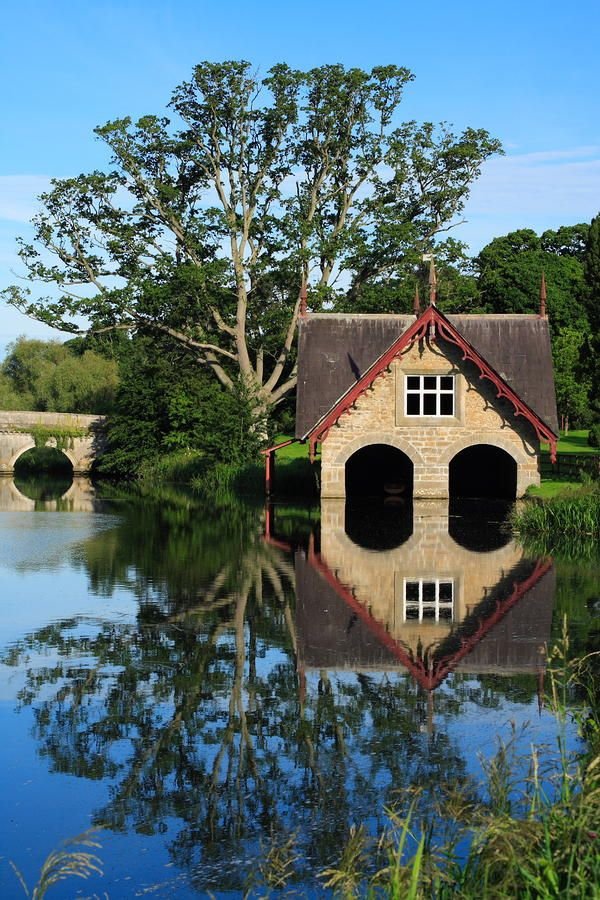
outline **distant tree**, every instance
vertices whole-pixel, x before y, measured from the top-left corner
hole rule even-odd
[[[589,420],[592,384],[588,357],[590,328],[589,312],[584,275],[584,261],[590,228],[586,223],[546,231],[539,237],[532,229],[523,229],[495,239],[481,251],[474,263],[478,271],[481,302],[487,312],[512,313],[538,313],[541,276],[544,272],[547,284],[547,310],[550,324],[559,416],[568,416],[570,423],[583,425]]]
[[[555,331],[569,326],[584,328],[587,323],[587,314],[584,302],[584,279],[580,237],[588,230],[586,225],[545,232],[540,239],[531,229],[523,229],[495,239],[482,250],[475,261],[482,304],[488,312],[509,313],[534,313],[538,311],[541,276],[545,273],[548,293],[547,308],[551,325]]]
[[[118,382],[118,369],[117,362],[79,344],[70,347],[70,342],[36,340],[21,337],[8,347],[8,353],[0,368],[0,404],[3,408],[98,414],[108,413],[113,408]]]
[[[585,302],[590,325],[587,352],[589,369],[591,373],[591,402],[592,410],[596,418],[600,418],[600,213],[591,222],[584,256]]]
[[[543,250],[550,253],[561,256],[571,256],[583,261],[586,251],[590,226],[585,223],[581,223],[573,226],[561,226],[556,230],[548,230],[541,235],[540,243]]]
[[[586,332],[567,326],[553,338],[552,345],[555,373],[555,382],[557,405],[560,416],[567,417],[571,426],[584,426],[590,423],[590,405],[591,375],[589,363],[585,358],[588,339]]]
[[[416,248],[406,253],[402,266],[398,266],[392,276],[372,280],[339,297],[334,306],[336,312],[385,313],[412,313],[416,288],[418,288],[422,308],[429,303],[429,263],[423,261],[423,254]],[[444,312],[478,312],[480,307],[478,286],[472,261],[466,254],[466,245],[451,238],[435,245],[434,252],[437,281],[437,304]]]
[[[302,278],[308,276],[313,306],[395,273],[408,251],[427,249],[460,212],[482,162],[501,147],[485,130],[468,128],[458,137],[442,126],[395,121],[405,86],[414,78],[406,68],[378,65],[369,72],[329,64],[302,73],[279,63],[260,81],[247,61],[196,65],[191,80],[175,88],[170,106],[173,119],[150,115],[137,121],[118,119],[96,130],[112,154],[112,171],[54,181],[34,222],[35,242],[21,246],[21,256],[33,280],[52,285],[51,295],[30,300],[29,291],[14,285],[3,296],[29,315],[73,333],[79,330],[82,316],[92,329],[152,330],[170,336],[226,387],[234,391],[239,380],[254,398],[258,415],[274,406],[296,385],[292,351]],[[170,289],[178,279],[180,291]]]

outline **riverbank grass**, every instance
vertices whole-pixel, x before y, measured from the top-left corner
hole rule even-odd
[[[589,434],[589,430],[574,430],[567,433],[561,430],[556,452],[579,454],[583,453],[600,454],[600,449],[592,446],[588,443]],[[542,444],[542,451],[549,451],[548,444]]]
[[[568,535],[583,535],[595,538],[600,537],[600,486],[596,481],[566,489],[535,497],[514,509],[511,522],[514,531],[523,535],[546,535],[550,540]],[[552,485],[556,490],[559,485]]]
[[[362,827],[353,830],[339,862],[320,874],[324,884],[338,896],[412,898],[416,900],[482,900],[505,900],[510,897],[549,900],[597,898],[600,879],[600,692],[598,682],[600,653],[592,653],[581,659],[570,661],[566,621],[562,639],[549,658],[549,690],[546,700],[557,720],[559,769],[551,794],[544,788],[538,749],[532,748],[530,773],[521,796],[515,791],[511,742],[501,743],[495,756],[485,764],[488,801],[478,801],[467,791],[441,796],[439,814],[447,817],[450,807],[459,828],[452,842],[436,846],[430,822],[419,819],[414,799],[405,814],[388,810],[388,824],[376,840],[370,839]],[[566,750],[567,699],[575,692],[580,699],[579,726],[588,746],[576,760]],[[466,854],[458,849],[468,843]]]

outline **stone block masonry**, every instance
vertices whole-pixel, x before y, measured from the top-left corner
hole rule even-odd
[[[88,475],[96,459],[101,452],[104,444],[104,427],[105,417],[74,414],[15,411],[0,411],[0,475],[12,475],[15,463],[21,455],[36,446],[35,437],[36,429],[42,429],[48,432],[46,446],[57,446],[58,440],[50,434],[53,428],[59,432],[71,429],[82,433],[69,438],[66,446],[60,449],[72,464],[74,475]]]
[[[493,386],[472,373],[470,364],[462,364],[461,357],[452,350],[446,356],[439,348],[416,344],[392,363],[388,370],[375,379],[370,389],[360,396],[352,409],[342,415],[323,441],[321,449],[321,496],[342,499],[345,495],[345,465],[356,451],[373,444],[387,444],[404,452],[413,461],[414,499],[448,498],[449,494],[449,464],[460,451],[472,446],[486,444],[500,448],[509,454],[517,463],[517,496],[521,497],[530,485],[539,483],[539,442],[530,423],[523,418],[514,416],[512,406],[504,400],[498,400]],[[455,415],[437,417],[405,415],[405,376],[413,374],[453,375],[455,379]]]

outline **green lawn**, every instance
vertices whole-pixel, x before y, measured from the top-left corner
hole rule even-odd
[[[309,451],[309,446],[308,442],[303,444],[298,442],[289,445],[278,450],[276,454],[278,461],[286,461],[294,459],[308,459]],[[273,440],[273,446],[290,439],[291,435],[277,434]]]
[[[543,479],[541,485],[538,487],[533,486],[528,489],[527,496],[536,497],[540,497],[546,499],[557,496],[563,493],[576,490],[581,487],[581,482],[564,481],[560,481],[548,479]]]
[[[570,431],[566,437],[562,431],[557,447],[558,453],[585,453],[598,454],[600,449],[592,447],[588,444],[588,430],[578,430],[574,431]],[[542,444],[542,449],[548,451],[548,445]]]

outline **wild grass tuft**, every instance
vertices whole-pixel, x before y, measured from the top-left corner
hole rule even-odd
[[[566,535],[572,536],[590,536],[597,540],[600,536],[600,486],[596,483],[590,483],[576,491],[564,493],[555,497],[542,500],[533,498],[516,508],[512,518],[512,528],[523,535],[543,535],[551,540],[562,538]]]
[[[41,900],[52,886],[67,879],[74,877],[85,879],[94,874],[102,875],[101,860],[96,854],[83,849],[66,849],[72,847],[97,849],[102,845],[92,836],[94,832],[87,832],[65,842],[65,849],[61,849],[51,852],[42,865],[38,881],[30,892],[21,872],[12,861],[10,864],[26,896],[35,900]]]
[[[321,873],[326,885],[336,894],[345,897],[390,897],[417,900],[497,900],[515,897],[531,900],[589,900],[600,897],[600,687],[598,683],[599,653],[570,662],[566,622],[562,640],[550,655],[548,704],[558,721],[559,764],[556,783],[550,792],[540,786],[549,779],[540,776],[538,751],[532,750],[529,780],[519,798],[516,781],[516,734],[499,746],[496,755],[483,766],[487,781],[487,802],[457,791],[445,799],[437,813],[454,814],[458,829],[451,842],[435,847],[431,837],[433,829],[422,823],[416,828],[413,803],[404,819],[387,810],[389,823],[374,847],[363,827],[352,830],[346,849],[336,866]],[[580,699],[579,725],[588,747],[576,760],[567,751],[565,737],[567,706],[575,694]],[[374,872],[374,862],[383,856],[386,862]],[[459,854],[456,847],[468,845],[467,853]]]

